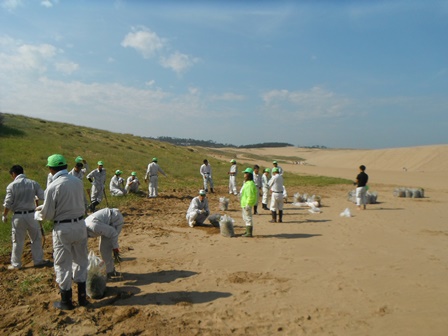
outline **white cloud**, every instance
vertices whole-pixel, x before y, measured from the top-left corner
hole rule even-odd
[[[179,74],[185,71],[192,66],[193,66],[194,63],[198,62],[198,59],[182,53],[176,51],[176,52],[172,54],[167,57],[161,57],[160,62],[163,67],[172,69],[175,72]]]
[[[79,68],[79,65],[75,63],[71,62],[62,62],[60,63],[56,63],[55,68],[56,66],[56,70],[64,74],[71,74]]]
[[[211,100],[214,101],[242,101],[246,98],[244,97],[246,96],[228,92],[219,95],[215,95],[211,96]]]
[[[25,44],[16,45],[18,44],[11,39],[5,39],[1,41],[3,42],[7,41],[7,45],[0,54],[0,70],[16,70],[37,71],[41,73],[45,72],[49,63],[58,53],[58,49],[52,45],[46,44],[35,45]],[[1,44],[5,47],[5,42]]]
[[[1,7],[7,10],[11,11],[18,7],[23,6],[23,4],[22,0],[4,0],[2,1],[1,2]]]
[[[155,33],[144,27],[136,31],[127,34],[121,44],[124,47],[130,47],[135,49],[142,54],[143,58],[150,58],[157,52],[161,50],[165,47],[165,40],[161,38]]]
[[[155,80],[151,80],[147,82],[146,81],[145,85],[150,87],[154,85],[155,84]]]
[[[52,0],[43,0],[42,2],[41,0],[41,5],[45,7],[50,8],[54,6],[54,4],[58,3],[58,1],[56,0],[50,1]]]
[[[280,116],[285,119],[290,118],[302,119],[329,118],[338,117],[351,114],[348,108],[352,103],[350,99],[343,97],[319,87],[314,87],[308,91],[303,91],[273,90],[265,93],[261,96],[270,115]]]

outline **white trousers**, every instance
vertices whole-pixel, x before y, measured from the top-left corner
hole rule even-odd
[[[158,195],[158,176],[156,175],[152,175],[154,176],[150,176],[149,180],[148,195],[150,197],[157,197]]]
[[[234,175],[230,175],[229,178],[229,194],[230,194],[234,193],[232,194],[236,195],[238,194],[236,182],[236,176]]]
[[[54,267],[56,275],[56,281],[62,290],[67,290],[71,289],[72,281],[72,277],[74,282],[85,282],[87,278],[88,257],[87,238],[87,229],[84,220],[66,223],[55,224],[53,231],[53,247]]]
[[[204,213],[205,214],[199,214],[198,215],[197,210],[195,210],[188,213],[187,212],[186,218],[190,227],[192,227],[196,225],[197,223],[202,224],[204,223],[208,216]]]
[[[356,202],[357,206],[364,205],[366,205],[367,200],[366,197],[366,187],[357,187],[356,190]]]
[[[22,267],[21,259],[24,247],[27,232],[30,239],[32,256],[34,265],[41,263],[44,255],[42,247],[42,236],[39,223],[34,218],[34,213],[29,213],[27,214],[14,214],[12,218],[12,244],[11,265],[18,268]]]
[[[262,203],[267,205],[268,203],[269,188],[262,188]]]
[[[249,209],[242,208],[242,214],[243,222],[244,220],[246,226],[253,226],[253,220],[252,207],[249,207]]]
[[[127,191],[118,189],[113,189],[111,190],[110,191],[111,195],[114,196],[123,196],[127,193],[125,192]]]
[[[283,195],[282,193],[278,193],[272,192],[271,198],[270,211],[282,211],[283,209]]]
[[[92,202],[96,201],[100,204],[103,198],[103,193],[104,187],[102,186],[98,186],[94,184],[93,183],[91,190],[91,200]]]
[[[210,188],[214,188],[213,179],[209,176],[211,175],[206,174],[203,176],[203,180],[204,190],[208,190],[207,186],[208,186],[209,184]]]

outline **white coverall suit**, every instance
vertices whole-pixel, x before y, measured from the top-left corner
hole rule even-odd
[[[201,201],[199,196],[195,196],[192,200],[186,214],[186,218],[190,227],[194,227],[197,224],[202,224],[206,220],[210,213],[207,199],[205,196],[202,202]]]
[[[39,223],[34,219],[35,199],[35,195],[42,201],[44,198],[44,192],[38,183],[29,179],[23,174],[18,174],[13,182],[8,185],[6,189],[6,194],[4,202],[4,207],[11,210],[13,214],[11,221],[12,227],[12,244],[11,265],[16,268],[22,268],[21,259],[27,232],[30,238],[31,244],[31,249],[33,261],[35,266],[43,262],[42,236]]]
[[[158,196],[158,174],[159,172],[165,176],[167,175],[165,173],[156,162],[152,162],[148,165],[147,170],[145,176],[145,180],[149,180],[148,193],[148,197],[149,197],[153,198]]]
[[[86,283],[88,262],[87,231],[83,217],[85,210],[83,184],[81,180],[76,177],[69,175],[67,170],[62,170],[53,175],[53,181],[45,191],[45,200],[41,212],[43,220],[54,220],[53,237],[53,247],[54,267],[56,275],[56,281],[62,290],[67,291],[71,289],[72,283],[72,278],[77,283]]]
[[[111,178],[111,179],[109,187],[110,188],[110,192],[112,196],[123,196],[126,194],[126,190],[124,188],[124,180],[122,177],[115,175]]]
[[[103,198],[104,188],[106,180],[106,170],[103,168],[100,172],[98,168],[89,173],[86,177],[88,180],[92,179],[91,198],[91,202],[97,201],[99,205]]]
[[[232,164],[230,168],[229,175],[229,194],[232,194],[236,195],[238,194],[236,181],[236,177],[238,169],[237,168],[237,164]]]
[[[86,224],[89,237],[100,237],[99,248],[101,256],[106,266],[107,273],[115,272],[114,271],[113,249],[119,249],[118,238],[124,223],[124,218],[118,209],[114,208],[104,208],[92,214],[85,219],[85,224]]]

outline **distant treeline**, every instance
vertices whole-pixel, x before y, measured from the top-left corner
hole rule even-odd
[[[280,142],[268,142],[256,144],[236,146],[232,144],[226,144],[218,143],[214,141],[210,140],[201,140],[182,138],[176,138],[170,137],[163,136],[155,138],[150,137],[148,138],[169,143],[181,146],[194,146],[216,148],[222,148],[226,147],[231,148],[258,148],[273,147],[275,148],[280,147],[284,147],[293,146],[292,144]]]

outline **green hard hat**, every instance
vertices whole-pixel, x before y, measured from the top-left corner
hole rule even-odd
[[[47,166],[50,167],[60,167],[66,165],[67,165],[66,160],[61,154],[54,154],[50,156],[49,156],[47,160]]]
[[[244,173],[248,173],[253,174],[253,169],[248,167],[249,168],[247,168],[242,172]]]

